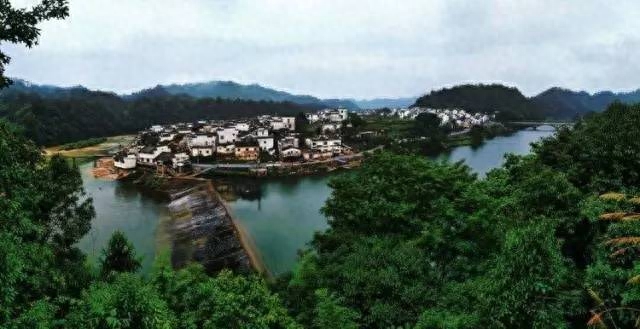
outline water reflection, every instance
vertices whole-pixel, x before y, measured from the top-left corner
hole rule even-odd
[[[139,188],[130,183],[94,179],[91,173],[92,163],[84,163],[79,166],[83,180],[83,186],[88,196],[93,198],[93,204],[97,215],[92,222],[91,231],[79,241],[78,246],[88,254],[90,260],[94,262],[100,257],[101,251],[106,245],[112,233],[116,230],[122,230],[135,246],[137,254],[143,258],[143,273],[147,272],[151,267],[156,251],[156,229],[161,216],[166,216],[166,202],[141,192]]]
[[[462,161],[472,168],[474,172],[478,173],[480,177],[484,177],[489,170],[499,167],[504,163],[504,155],[508,153],[519,155],[523,155],[529,153],[531,148],[530,144],[546,137],[553,135],[555,130],[551,126],[546,126],[551,128],[551,130],[522,130],[508,136],[500,136],[485,142],[478,148],[473,148],[469,146],[464,146],[456,148],[447,153],[443,153],[435,158],[439,160],[453,162]]]

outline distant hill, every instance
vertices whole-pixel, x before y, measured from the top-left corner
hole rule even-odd
[[[370,109],[393,108],[405,108],[410,106],[416,102],[416,96],[411,98],[382,98],[363,100],[353,100],[357,106],[361,109]]]
[[[8,87],[4,89],[0,89],[0,94],[5,96],[10,94],[21,93],[32,93],[37,94],[44,97],[56,97],[71,94],[69,93],[88,91],[88,89],[84,87],[80,86],[68,87],[61,87],[49,85],[44,85],[34,84],[25,80],[21,79],[12,78],[13,84]]]
[[[319,108],[326,107],[343,107],[349,109],[357,109],[358,107],[355,103],[350,100],[334,99],[321,99],[308,95],[296,95],[255,84],[245,85],[230,81],[213,81],[209,82],[181,84],[159,85],[151,90],[164,89],[168,94],[177,95],[183,94],[198,98],[213,98],[236,99],[260,101],[261,100],[280,102],[291,102],[302,105],[311,106]],[[145,94],[149,90],[143,90],[128,96],[134,98],[139,94]]]
[[[417,99],[414,106],[439,108],[456,107],[473,112],[493,113],[497,111],[499,119],[506,120],[539,119],[544,117],[538,108],[516,88],[497,84],[486,85],[482,84],[474,85],[468,84],[433,91]]]
[[[590,112],[600,112],[606,109],[608,105],[616,101],[627,103],[636,103],[640,102],[640,90],[630,92],[614,93],[610,91],[605,91],[592,94],[582,91],[578,92],[557,87],[553,87],[531,98],[531,101],[539,108],[543,109],[545,114],[551,117],[563,119],[572,119],[576,117],[584,115]]]
[[[531,98],[525,96],[516,88],[495,84],[487,85],[479,84],[477,85],[463,85],[433,91],[417,99],[414,105],[429,107],[457,107],[476,112],[489,112],[498,111],[500,120],[538,120],[542,119],[571,120],[589,113],[604,111],[611,102],[619,101],[625,103],[640,103],[640,90],[629,92],[616,93],[609,91],[604,91],[592,94],[582,91],[578,92],[556,87],[551,88]]]

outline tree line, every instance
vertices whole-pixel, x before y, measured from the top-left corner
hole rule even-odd
[[[111,93],[97,92],[79,88],[56,93],[50,96],[42,95],[32,92],[17,91],[0,93],[0,117],[24,127],[26,135],[40,145],[55,145],[87,139],[136,132],[155,124],[163,124],[183,122],[195,122],[199,120],[246,118],[266,114],[274,114],[294,116],[298,113],[310,111],[308,107],[286,102],[254,101],[204,98],[198,99],[186,95],[152,94],[138,96],[134,98],[124,98]]]

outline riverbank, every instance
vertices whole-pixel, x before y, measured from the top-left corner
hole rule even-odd
[[[98,144],[72,149],[64,149],[66,145],[62,145],[45,148],[44,151],[47,156],[51,156],[57,154],[71,158],[79,158],[102,157],[109,156],[122,147],[122,146],[127,145],[135,139],[136,135],[121,135],[117,136],[108,137],[102,142]]]

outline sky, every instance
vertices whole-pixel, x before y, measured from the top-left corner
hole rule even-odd
[[[553,86],[590,91],[607,90],[622,91],[640,89],[640,1],[461,0],[83,0],[82,0],[70,0],[70,15],[66,20],[41,23],[40,45],[30,49],[10,44],[0,45],[12,58],[6,74],[38,83],[64,86],[83,85],[89,88],[126,93],[160,84],[228,80],[244,83],[255,83],[299,94],[310,94],[318,97],[361,98],[418,96],[432,90],[464,83],[501,83],[517,87],[526,95],[533,95]],[[32,5],[36,0],[10,0],[17,7]]]

